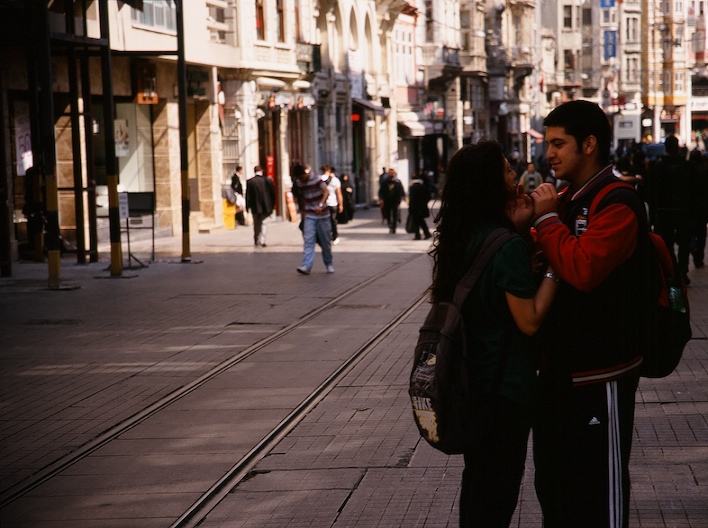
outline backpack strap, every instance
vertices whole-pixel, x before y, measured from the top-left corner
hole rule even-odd
[[[442,333],[450,330],[449,325],[455,320],[454,312],[461,313],[462,305],[477,281],[479,277],[493,257],[503,245],[514,237],[515,233],[507,228],[497,228],[488,235],[483,242],[481,247],[470,268],[457,285],[455,291],[452,303],[454,308],[448,312],[448,317],[443,328]],[[492,393],[497,394],[501,385],[501,381],[505,370],[509,352],[505,346],[492,386]],[[467,349],[463,346],[463,356],[467,357]]]
[[[514,236],[513,232],[507,228],[497,228],[486,237],[470,268],[456,286],[452,302],[459,310],[486,266],[501,247]]]
[[[635,187],[628,183],[621,180],[616,180],[618,181],[611,182],[601,188],[597,194],[593,199],[589,209],[588,215],[591,216],[595,213],[601,202],[605,197],[608,193],[616,189],[622,188],[633,189],[631,190],[636,191]]]

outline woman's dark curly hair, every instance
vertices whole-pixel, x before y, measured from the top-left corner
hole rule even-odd
[[[432,248],[429,253],[434,258],[433,282],[430,288],[432,302],[451,300],[455,286],[467,270],[471,262],[466,253],[467,246],[473,234],[482,227],[491,225],[515,228],[506,213],[506,207],[513,194],[505,182],[506,165],[502,146],[496,141],[486,140],[462,148],[452,158],[449,163],[445,182],[441,195],[441,207],[435,219],[437,230]]]

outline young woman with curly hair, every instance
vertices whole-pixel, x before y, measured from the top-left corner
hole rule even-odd
[[[518,233],[500,249],[485,269],[463,306],[468,348],[468,372],[476,393],[469,406],[473,438],[464,455],[465,464],[460,497],[460,527],[508,528],[514,512],[523,475],[530,424],[530,403],[535,377],[536,363],[530,338],[538,329],[552,302],[557,286],[555,276],[549,268],[541,279],[532,270],[532,255],[527,239],[533,209],[531,200],[514,181],[515,173],[503,153],[501,145],[493,140],[462,147],[451,159],[441,197],[441,208],[436,218],[437,232],[430,253],[434,260],[431,296],[434,302],[451,299],[456,285],[469,267],[486,236],[500,226]]]

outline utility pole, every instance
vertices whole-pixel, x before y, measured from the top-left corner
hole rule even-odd
[[[182,201],[182,232],[183,236],[182,247],[182,262],[191,262],[190,237],[190,190],[188,168],[187,134],[186,83],[187,79],[186,70],[184,29],[184,0],[175,0],[178,47],[178,57],[177,61],[178,71],[178,104],[180,151]]]
[[[108,10],[108,0],[100,0],[99,11],[101,39],[105,39],[106,43],[101,49],[102,84],[103,90],[103,109],[105,144],[105,161],[109,203],[109,216],[111,255],[110,274],[114,277],[120,277],[123,273],[120,222],[118,187],[119,179],[115,149],[114,112],[113,91]]]

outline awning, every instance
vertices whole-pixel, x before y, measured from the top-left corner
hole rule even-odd
[[[365,99],[356,98],[352,98],[352,102],[372,111],[378,115],[384,115],[384,109],[381,105]]]
[[[415,121],[408,121],[404,122],[399,122],[399,125],[408,129],[408,133],[407,136],[412,137],[422,137],[426,135],[426,127],[422,123]]]
[[[434,128],[432,123],[424,118],[423,114],[414,112],[398,112],[397,115],[398,124],[408,129],[409,133],[409,137],[421,137],[435,133],[434,132]]]
[[[278,79],[267,77],[257,77],[255,80],[258,86],[262,88],[282,88],[287,84],[283,81]]]
[[[535,143],[542,143],[544,139],[544,135],[536,130],[531,128],[529,128],[526,132],[528,135],[535,139]]]

